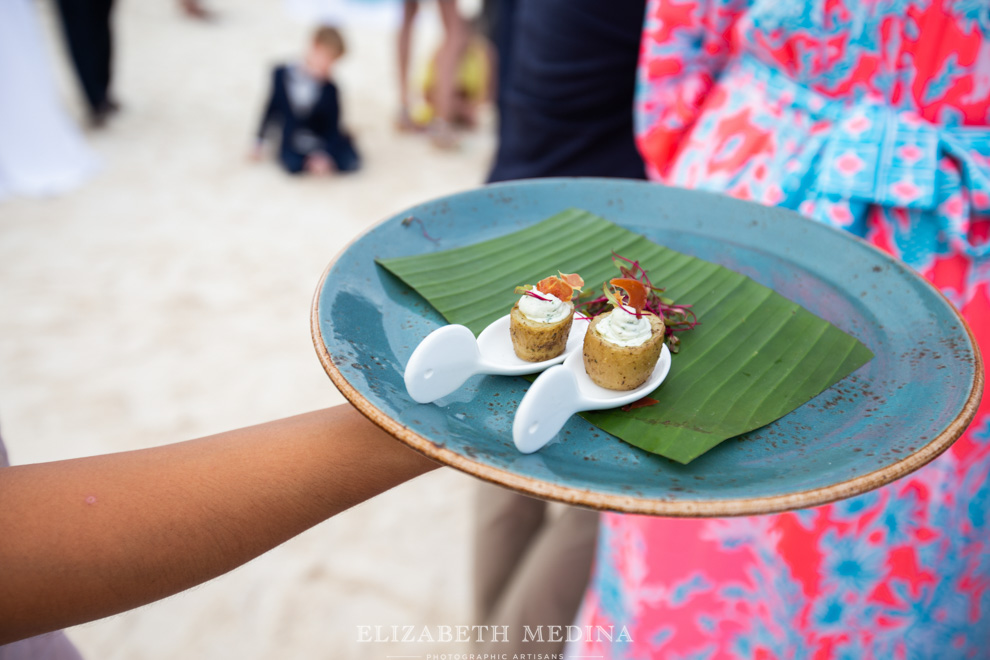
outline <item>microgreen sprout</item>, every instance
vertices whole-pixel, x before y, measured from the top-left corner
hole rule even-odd
[[[631,260],[612,251],[612,260],[620,271],[622,278],[636,280],[645,286],[648,295],[642,310],[661,317],[664,321],[666,328],[666,342],[671,353],[678,353],[680,338],[674,334],[692,329],[700,323],[689,305],[680,305],[663,295],[664,289],[653,285],[647,273],[638,260]],[[624,309],[623,305],[616,305],[614,298],[616,294],[611,295],[606,285],[603,295],[582,301],[577,304],[586,316],[593,317],[607,311],[610,306],[616,306]]]
[[[542,296],[537,293],[532,285],[526,285],[524,286],[517,286],[514,291],[515,294],[520,295],[527,295],[533,297],[537,299],[548,303],[550,299]]]

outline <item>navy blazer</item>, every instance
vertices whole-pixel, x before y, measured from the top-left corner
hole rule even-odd
[[[316,102],[307,114],[296,114],[289,99],[286,81],[289,67],[282,65],[274,69],[270,96],[259,127],[258,136],[260,140],[272,124],[279,124],[281,128],[281,141],[279,151],[280,160],[289,171],[294,173],[302,171],[307,154],[299,152],[294,145],[293,136],[304,130],[316,135],[320,141],[319,150],[326,152],[333,159],[339,171],[349,171],[359,168],[359,159],[350,137],[340,130],[340,111],[337,87],[332,81],[326,81],[322,86]]]

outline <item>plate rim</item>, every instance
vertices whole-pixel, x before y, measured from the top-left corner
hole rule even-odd
[[[959,413],[941,432],[916,451],[897,462],[852,479],[818,488],[767,497],[704,500],[647,498],[605,493],[552,483],[487,465],[439,445],[393,419],[370,402],[349,382],[336,365],[326,346],[320,326],[319,302],[331,269],[350,248],[383,225],[407,213],[405,209],[375,223],[351,239],[330,261],[320,277],[312,300],[310,316],[311,336],[318,357],[327,375],[344,397],[372,422],[409,447],[434,460],[494,484],[512,489],[523,494],[603,511],[676,517],[724,517],[769,514],[818,506],[864,493],[892,482],[923,467],[943,453],[961,436],[975,416],[983,393],[985,376],[981,351],[969,324],[951,302],[933,284],[902,262],[857,236],[826,225],[814,225],[838,232],[868,248],[937,294],[956,317],[966,332],[974,358],[974,376],[967,399]],[[488,184],[422,202],[414,206],[484,190],[537,183],[545,185],[578,181],[598,181],[615,183],[616,180],[591,177],[555,177]],[[663,183],[630,181],[634,183],[667,187]],[[688,191],[715,194],[709,191]]]

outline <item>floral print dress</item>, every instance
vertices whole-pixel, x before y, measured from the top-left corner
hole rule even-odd
[[[855,233],[897,256],[927,277],[964,313],[985,355],[990,356],[990,241],[990,0],[757,0],[649,0],[642,43],[636,111],[639,146],[652,177],[672,185],[716,191],[770,205],[779,205]],[[568,657],[641,658],[990,658],[990,426],[985,403],[967,432],[945,454],[913,475],[861,496],[813,509],[762,517],[698,520],[604,514],[594,571],[577,624],[627,627],[620,642],[588,640],[571,647]]]

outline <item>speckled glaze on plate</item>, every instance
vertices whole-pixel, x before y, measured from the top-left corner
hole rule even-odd
[[[962,433],[974,415],[983,390],[983,365],[969,328],[949,303],[929,284],[900,263],[852,236],[807,220],[794,213],[710,194],[633,181],[602,179],[547,179],[494,185],[427,202],[385,220],[354,241],[328,266],[314,296],[311,320],[314,346],[331,380],[358,409],[395,437],[434,459],[474,475],[535,496],[601,509],[672,516],[720,516],[767,513],[811,506],[863,493],[912,472],[938,456]],[[417,404],[405,393],[403,369],[417,342],[445,321],[424,299],[374,263],[375,258],[410,255],[466,245],[516,231],[570,207],[584,208],[670,248],[724,265],[778,291],[863,341],[877,356],[857,372],[778,421],[723,443],[685,467],[627,444],[575,416],[566,424],[560,437],[535,454],[521,455],[512,444],[512,415],[530,383],[518,377],[476,376],[453,394],[432,404]],[[410,214],[423,221],[429,238],[417,223],[402,223]]]

